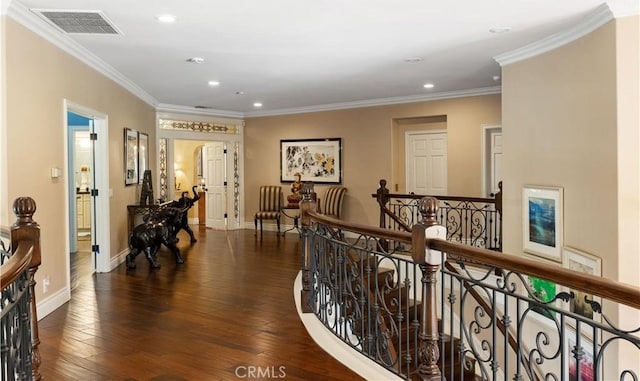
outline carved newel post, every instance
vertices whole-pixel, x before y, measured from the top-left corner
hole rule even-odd
[[[16,222],[11,226],[11,242],[17,242],[23,240],[27,240],[32,241],[34,246],[30,264],[28,269],[29,275],[30,300],[31,318],[30,323],[32,347],[32,379],[37,381],[42,379],[39,369],[41,362],[39,347],[40,342],[39,338],[38,323],[35,295],[35,287],[36,283],[34,277],[37,270],[41,263],[40,232],[40,227],[32,218],[36,210],[36,202],[30,197],[18,197],[13,204],[13,211],[17,218]],[[12,245],[14,251],[17,247]]]
[[[442,253],[426,247],[425,238],[446,238],[446,229],[437,223],[436,218],[438,206],[438,199],[431,197],[425,197],[419,201],[419,210],[423,221],[413,226],[412,231],[413,260],[420,267],[422,274],[422,291],[421,318],[418,336],[419,343],[418,356],[418,374],[423,380],[440,379],[440,371],[438,363],[440,357],[439,348],[439,339],[437,309],[437,291],[436,287],[438,270],[444,259]]]
[[[311,278],[313,261],[311,248],[312,242],[310,229],[311,221],[308,212],[317,210],[317,199],[312,182],[305,182],[302,186],[302,198],[299,204],[300,209],[301,233],[302,279],[301,302],[301,308],[303,313],[310,313],[314,312],[312,279]]]

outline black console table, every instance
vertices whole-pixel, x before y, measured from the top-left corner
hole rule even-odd
[[[281,207],[281,213],[285,216],[290,218],[293,219],[293,227],[290,228],[282,232],[283,237],[287,232],[296,229],[299,233],[300,231],[299,224],[300,212],[300,208],[298,205],[292,206],[294,205],[290,206],[287,206]]]
[[[131,205],[127,205],[127,213],[128,231],[128,235],[130,235],[134,227],[142,223],[143,221],[143,216],[160,207],[161,204],[142,205],[138,204]]]

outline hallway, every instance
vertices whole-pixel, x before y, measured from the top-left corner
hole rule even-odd
[[[179,246],[186,263],[178,267],[169,251],[163,248],[158,255],[162,268],[151,272],[143,255],[137,256],[137,270],[128,271],[123,264],[110,273],[82,277],[73,292],[71,301],[40,321],[41,373],[46,380],[225,380],[249,379],[251,369],[262,371],[260,379],[273,378],[292,380],[357,380],[362,379],[318,347],[308,335],[295,310],[292,287],[300,266],[299,241],[295,234],[277,238],[275,232],[265,232],[261,240],[251,229],[228,232],[196,229],[197,243],[190,245],[187,233],[181,232]]]

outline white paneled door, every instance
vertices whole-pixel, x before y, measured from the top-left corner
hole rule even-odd
[[[499,191],[498,184],[502,179],[502,135],[501,130],[497,131],[492,131],[490,137],[491,135],[491,153],[490,166],[491,170],[490,177],[490,182],[492,189],[492,193],[496,193]]]
[[[207,189],[206,196],[206,226],[211,228],[226,229],[226,186],[225,143],[221,142],[205,143],[204,150],[203,172],[205,176],[205,185]]]
[[[406,165],[406,188],[408,193],[413,193],[421,195],[447,195],[447,136],[446,132],[408,132],[405,137]]]

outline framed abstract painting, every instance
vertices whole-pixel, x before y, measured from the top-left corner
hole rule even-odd
[[[302,181],[311,181],[317,183],[341,184],[342,180],[342,165],[341,161],[342,145],[342,138],[328,138],[326,139],[282,140],[280,142],[281,182],[295,182],[295,175],[299,173]]]
[[[558,262],[562,262],[563,218],[563,189],[559,187],[549,187],[525,186],[523,189],[523,251],[527,253]]]

